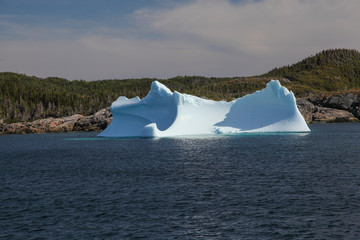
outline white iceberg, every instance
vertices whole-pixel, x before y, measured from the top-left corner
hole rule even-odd
[[[163,137],[185,135],[216,134],[232,134],[248,132],[306,132],[310,131],[304,119],[300,113],[296,105],[296,100],[293,93],[281,85],[278,80],[271,80],[264,89],[237,99],[230,102],[206,100],[195,96],[170,91],[166,86],[156,81],[152,83],[150,91],[146,97],[142,99],[136,97],[131,99],[121,96],[111,105],[111,111],[113,115],[113,120],[109,126],[97,136],[108,137]]]

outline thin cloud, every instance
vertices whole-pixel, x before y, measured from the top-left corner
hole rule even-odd
[[[357,12],[360,7],[360,2],[356,0],[341,1],[333,0],[321,0],[313,1],[295,0],[291,1],[285,0],[268,0],[260,2],[249,2],[245,4],[235,5],[227,1],[209,0],[199,0],[192,4],[161,12],[154,12],[150,17],[146,17],[151,23],[151,27],[156,31],[175,37],[185,37],[211,44],[230,48],[234,51],[256,53],[272,53],[280,51],[284,48],[288,49],[301,47],[324,48],[352,44],[356,47],[360,34],[355,27],[360,20],[360,16]],[[349,41],[349,37],[355,40]]]
[[[0,25],[12,39],[1,36],[0,41],[0,71],[15,71],[38,76],[58,76],[73,79],[83,79],[90,80],[110,78],[129,78],[150,77],[167,78],[179,75],[230,76],[244,76],[264,73],[274,67],[293,63],[309,55],[328,48],[350,48],[360,49],[360,32],[356,30],[360,17],[357,12],[360,7],[360,1],[356,0],[339,1],[335,0],[281,0],[247,1],[236,4],[229,1],[211,0],[198,0],[159,9],[137,9],[128,21],[131,27],[108,25],[98,22],[82,22],[78,20],[67,20],[66,24],[60,26],[46,25],[31,27],[11,22],[9,17],[0,19]],[[77,28],[70,28],[73,24]]]

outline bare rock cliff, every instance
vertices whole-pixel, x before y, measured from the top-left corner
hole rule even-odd
[[[297,99],[297,105],[301,113],[305,119],[308,123],[325,122],[350,122],[359,121],[360,117],[360,96],[348,93],[346,94],[339,95],[320,97],[318,96],[310,98],[303,98]]]

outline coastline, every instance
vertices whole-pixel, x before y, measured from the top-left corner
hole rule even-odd
[[[9,134],[23,134],[46,133],[57,133],[79,131],[102,131],[112,122],[112,114],[110,111],[110,107],[100,110],[94,114],[89,116],[85,116],[77,114],[60,118],[53,118],[51,117],[30,122],[22,122],[6,124],[0,124],[0,135]],[[297,98],[297,107],[307,123],[326,123],[349,122],[360,122],[360,96],[359,96],[348,93],[347,94],[319,97]]]
[[[78,114],[73,115],[60,118],[55,118],[51,117],[43,119],[36,120],[31,122],[22,122],[7,124],[0,124],[0,135],[7,134],[25,134],[48,133],[58,133],[78,131],[100,131],[104,129],[111,123],[112,119],[112,115],[110,111],[110,107],[105,109],[102,109],[94,114],[89,116],[85,116]]]
[[[348,122],[360,122],[360,97],[357,97],[355,102],[344,101],[344,97],[340,97],[337,95],[332,97],[325,97],[321,98],[317,97],[313,98],[301,98],[297,99],[297,107],[307,123],[325,123]]]

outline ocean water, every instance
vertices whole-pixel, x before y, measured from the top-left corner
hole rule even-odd
[[[312,132],[308,134],[250,134],[216,137],[210,136],[152,139],[108,139],[96,138],[96,133],[84,133],[17,135],[0,136],[0,239],[360,239],[360,123],[347,124],[324,124],[310,125]]]

